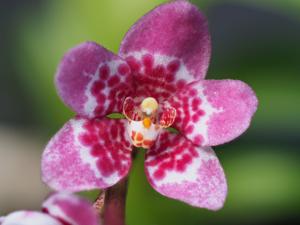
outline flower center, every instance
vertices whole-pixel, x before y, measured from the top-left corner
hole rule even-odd
[[[123,107],[123,113],[128,120],[127,131],[131,139],[133,145],[137,147],[142,147],[147,149],[151,147],[155,142],[162,128],[170,127],[174,120],[176,115],[176,111],[173,107],[168,108],[165,112],[162,112],[161,118],[158,118],[158,114],[159,106],[158,102],[152,97],[148,97],[143,100],[140,105],[137,106],[132,98],[129,97],[125,99]],[[164,116],[166,111],[167,115],[168,116]],[[168,121],[164,120],[168,117]]]

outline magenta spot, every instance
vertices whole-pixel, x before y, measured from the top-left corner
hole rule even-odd
[[[165,69],[162,65],[158,65],[157,67],[153,69],[153,71],[152,75],[155,77],[163,77],[165,74]],[[155,79],[154,81],[156,81]]]
[[[180,80],[178,80],[176,84],[176,85],[178,89],[182,89],[186,84],[186,81],[182,79]]]
[[[93,84],[92,89],[92,93],[93,95],[97,95],[99,92],[105,88],[105,86],[104,82],[100,81],[97,81]]]
[[[171,82],[175,80],[175,75],[171,73],[168,73],[166,76],[166,80],[167,82]]]
[[[84,134],[80,136],[79,137],[80,142],[84,145],[88,145],[87,146],[97,142],[98,139],[96,135],[92,134]]]
[[[114,86],[120,82],[120,78],[116,75],[112,77],[108,80],[108,86],[112,87],[113,86]]]
[[[205,111],[200,109],[197,111],[197,114],[201,116],[205,115]]]
[[[114,168],[111,161],[106,154],[103,154],[101,158],[97,161],[97,165],[100,170],[102,174],[102,175],[106,176],[110,176],[113,172],[114,170]]]
[[[198,135],[194,137],[194,139],[193,143],[197,145],[201,145],[203,142],[203,136],[202,135]]]
[[[187,166],[192,160],[191,156],[187,154],[185,154],[181,157],[183,158],[177,161],[177,165],[176,167],[177,171],[183,172],[185,171]]]
[[[128,57],[127,56],[126,60],[133,72],[138,72],[140,69],[140,63],[132,56]]]
[[[142,61],[145,67],[150,68],[154,67],[153,66],[154,60],[152,55],[148,54],[147,54],[142,57]]]
[[[178,71],[180,64],[179,60],[174,60],[168,64],[167,68],[170,72],[174,73]]]
[[[103,65],[100,69],[100,78],[104,80],[106,80],[108,78],[110,71],[108,66],[107,65]]]
[[[118,133],[118,129],[116,125],[112,125],[114,126],[111,126],[111,134],[113,137],[117,137]]]
[[[192,116],[192,121],[195,123],[199,121],[200,117],[200,115],[196,113]]]
[[[170,93],[168,92],[163,92],[159,94],[161,95],[161,96],[166,99],[170,96]]]
[[[196,111],[199,107],[201,103],[201,100],[198,98],[194,98],[192,102],[192,107],[193,111]]]
[[[185,133],[188,134],[192,133],[194,129],[194,126],[192,125],[190,125],[185,128]]]
[[[193,89],[192,88],[189,92],[189,94],[191,97],[195,97],[197,94],[198,93],[197,90]]]
[[[103,149],[102,149],[101,145],[97,144],[92,147],[91,154],[92,156],[96,156],[96,157],[102,154]]]
[[[103,113],[104,109],[104,107],[100,105],[96,107],[94,111],[94,114],[97,115],[101,115]]]
[[[164,178],[165,176],[165,171],[161,169],[159,169],[155,171],[154,174],[153,173],[155,179],[160,180]]]
[[[106,96],[102,93],[100,93],[95,97],[97,98],[97,102],[102,105],[104,104],[106,100]]]
[[[125,64],[121,64],[120,66],[119,64],[118,71],[121,75],[125,75],[129,73],[130,69],[128,65]]]

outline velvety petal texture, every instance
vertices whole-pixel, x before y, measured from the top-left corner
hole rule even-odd
[[[49,215],[43,213],[31,211],[16,211],[16,212],[9,214],[4,220],[1,224],[2,225],[65,225],[62,223],[58,220],[54,218]]]
[[[58,68],[55,81],[58,93],[65,103],[73,109],[77,114],[86,116],[90,118],[103,116],[113,112],[120,112],[122,109],[122,104],[126,96],[130,95],[132,91],[132,85],[130,69],[126,62],[98,44],[91,42],[86,42],[75,47],[65,54]]]
[[[56,190],[78,191],[99,188],[105,188],[111,186],[117,182],[128,173],[131,165],[131,145],[125,130],[124,121],[107,119],[104,118],[100,120],[90,120],[78,117],[69,121],[50,141],[43,154],[42,161],[42,180],[52,188]]]
[[[153,188],[160,193],[165,196],[183,201],[193,206],[206,208],[212,210],[218,210],[223,206],[227,193],[227,186],[225,176],[222,168],[213,150],[208,147],[198,147],[192,144],[192,142],[182,136],[180,136],[164,132],[160,136],[154,147],[153,147],[146,153],[145,169],[148,179]]]
[[[210,37],[207,22],[203,14],[193,5],[187,1],[177,1],[165,4],[162,4],[141,18],[128,32],[124,38],[119,51],[121,56],[138,56],[142,53],[147,53],[155,56],[155,60],[162,64],[170,58],[167,57],[173,57],[181,60],[189,72],[186,77],[191,79],[193,78],[202,79],[206,74],[209,62],[211,49]]]
[[[51,196],[44,202],[42,206],[44,212],[46,212],[53,217],[58,219],[66,224],[77,225],[99,225],[99,217],[96,211],[93,207],[91,203],[82,198],[66,193],[58,193]]]
[[[240,135],[249,127],[251,119],[255,112],[258,104],[256,96],[252,89],[246,84],[241,81],[233,80],[206,80],[191,83],[183,90],[175,94],[175,96],[169,99],[169,103],[177,110],[177,116],[173,126],[178,129],[189,139],[195,144],[202,146],[213,146],[229,142]]]

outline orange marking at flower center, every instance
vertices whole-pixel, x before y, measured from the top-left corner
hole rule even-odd
[[[152,122],[151,121],[150,117],[146,117],[143,119],[143,123],[144,127],[148,129],[149,128],[150,128]]]

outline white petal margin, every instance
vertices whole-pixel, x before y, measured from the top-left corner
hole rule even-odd
[[[213,150],[209,147],[199,147],[194,145],[188,140],[182,136],[167,134],[162,134],[157,144],[146,154],[145,169],[148,180],[155,190],[167,197],[179,200],[196,207],[206,208],[210,210],[217,210],[222,208],[227,194],[227,184],[223,169],[218,159]]]
[[[84,199],[69,193],[57,193],[59,194],[54,194],[47,199],[43,204],[43,210],[47,212],[47,213],[55,218],[59,218],[61,220],[73,225],[99,225],[99,218],[96,211],[92,206],[92,204]]]
[[[3,225],[64,225],[56,219],[52,217],[49,215],[43,213],[31,211],[18,211],[14,212],[5,217],[1,224],[1,218],[0,220],[0,224]]]

